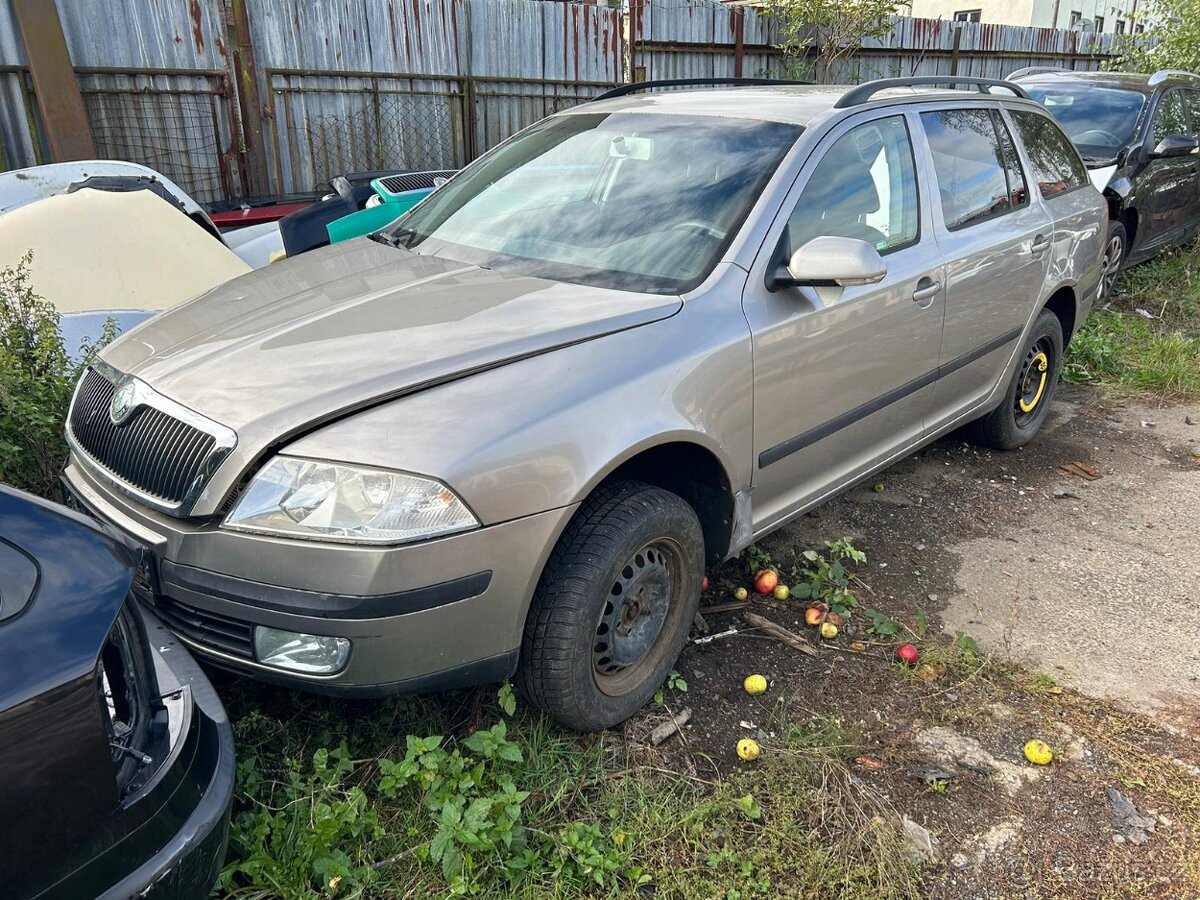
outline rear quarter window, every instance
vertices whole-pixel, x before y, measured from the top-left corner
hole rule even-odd
[[[1087,171],[1078,151],[1061,129],[1050,117],[1031,112],[1009,111],[1030,163],[1031,173],[1043,198],[1049,198],[1086,185],[1089,181]]]

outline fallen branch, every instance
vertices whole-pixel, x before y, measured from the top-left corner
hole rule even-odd
[[[747,612],[742,616],[748,624],[761,630],[790,647],[814,657],[818,656],[817,650],[801,637],[785,628],[757,614]]]
[[[658,746],[678,731],[690,720],[692,713],[691,708],[686,708],[674,715],[671,719],[655,728],[650,735],[650,741],[653,746]]]
[[[745,609],[750,605],[748,601],[730,601],[732,602],[718,603],[700,607],[698,612],[712,614],[741,611]]]

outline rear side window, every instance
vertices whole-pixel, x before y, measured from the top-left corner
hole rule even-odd
[[[1087,171],[1076,149],[1054,121],[1037,113],[1009,111],[1029,160],[1033,176],[1043,197],[1048,198],[1085,185],[1089,182]]]
[[[1028,202],[1024,179],[1012,148],[1012,141],[1004,126],[989,109],[953,109],[921,113],[921,118],[931,149],[944,218],[950,230],[967,227],[1011,210]]]
[[[883,253],[916,243],[919,229],[919,205],[913,151],[903,116],[892,116],[862,124],[850,130],[831,145],[813,171],[789,220],[789,240],[793,251],[819,235],[862,239]]]

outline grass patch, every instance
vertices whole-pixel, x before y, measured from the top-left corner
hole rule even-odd
[[[239,750],[237,801],[226,868],[218,885],[222,895],[244,898],[389,897],[467,895],[521,898],[629,897],[643,888],[659,898],[916,897],[917,871],[906,858],[896,815],[887,802],[853,778],[846,764],[860,751],[858,735],[834,719],[773,723],[759,762],[723,777],[677,771],[617,734],[573,736],[522,707],[509,716],[510,696],[487,701],[482,690],[435,700],[411,699],[354,707],[238,683],[227,689]]]
[[[1112,300],[1102,309],[1096,310],[1071,342],[1065,359],[1063,377],[1070,382],[1096,385],[1119,394],[1149,394],[1165,400],[1185,400],[1200,396],[1200,246],[1194,246],[1162,255],[1123,274]]]

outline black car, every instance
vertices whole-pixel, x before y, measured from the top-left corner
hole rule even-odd
[[[1150,75],[1112,72],[1086,72],[1029,67],[1008,76],[1047,108],[1075,143],[1097,187],[1102,190],[1110,206],[1110,230],[1106,247],[1102,295],[1110,292],[1121,267],[1147,260],[1168,247],[1194,239],[1200,226],[1200,88],[1200,76],[1170,69]]]
[[[224,860],[234,777],[233,733],[223,708],[199,666],[159,622],[129,599],[137,559],[90,521],[66,509],[0,485],[0,896],[7,898],[199,898],[207,895]]]

